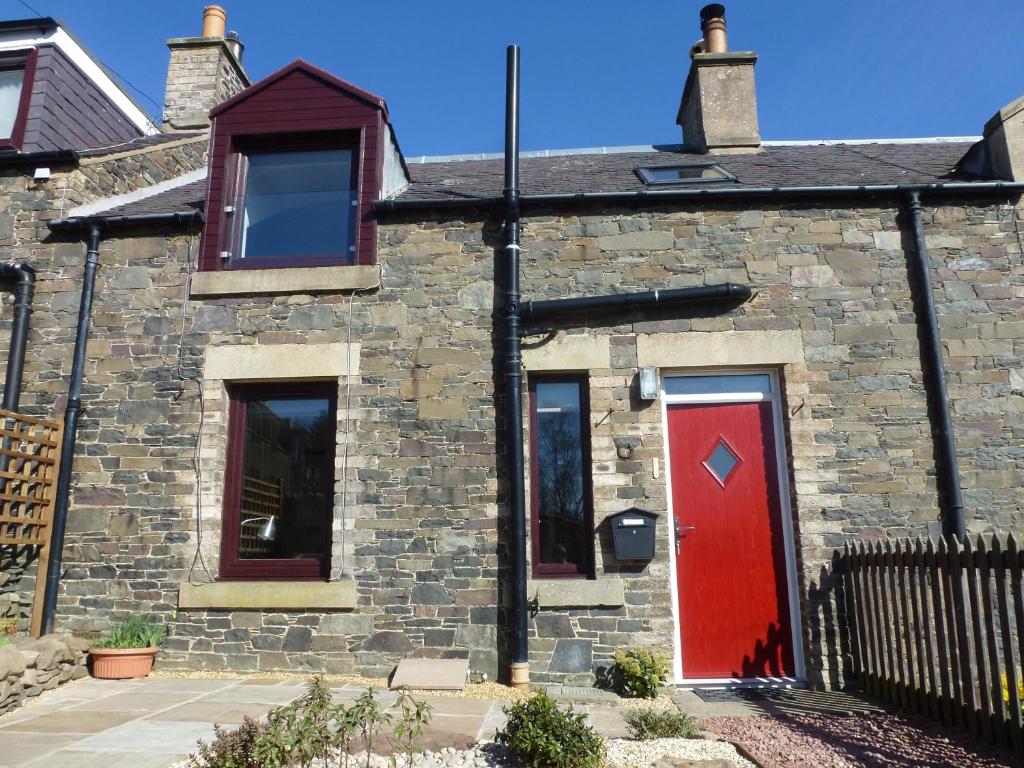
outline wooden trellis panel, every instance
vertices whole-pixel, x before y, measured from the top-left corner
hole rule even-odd
[[[0,409],[0,545],[39,548],[35,595],[33,601],[31,627],[33,635],[38,636],[41,630],[43,596],[45,590],[57,477],[59,472],[63,419],[47,420]]]

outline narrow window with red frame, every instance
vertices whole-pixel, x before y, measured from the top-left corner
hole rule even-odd
[[[334,492],[334,466],[336,435],[336,385],[306,383],[286,385],[237,385],[230,388],[229,440],[224,499],[224,528],[222,538],[220,574],[222,578],[251,579],[322,579],[329,575],[330,539]]]
[[[531,446],[531,487],[533,572],[538,575],[589,576],[593,573],[593,525],[592,518],[588,384],[586,376],[531,376],[529,385],[531,414],[530,442]]]
[[[358,152],[350,146],[331,146],[332,141],[322,137],[318,139],[281,139],[269,147],[265,141],[237,139],[240,151],[236,156],[235,196],[224,211],[231,244],[225,252],[227,268],[277,268],[294,266],[339,265],[354,264],[356,259],[356,225]]]
[[[4,53],[0,54],[0,149],[21,148],[23,140],[36,60],[36,51],[31,51]]]

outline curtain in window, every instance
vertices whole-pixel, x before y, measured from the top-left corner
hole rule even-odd
[[[0,71],[0,138],[9,138],[12,134],[18,111],[24,77],[24,69]]]

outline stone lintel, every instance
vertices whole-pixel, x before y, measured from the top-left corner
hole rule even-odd
[[[574,334],[561,336],[535,348],[523,347],[522,352],[523,366],[529,371],[584,371],[610,368],[610,342],[608,336],[599,336]]]
[[[259,381],[271,379],[326,379],[359,374],[360,343],[353,343],[350,358],[348,344],[340,343],[314,344],[220,345],[207,348],[203,375],[206,380]]]
[[[624,581],[620,578],[602,578],[597,580],[574,579],[530,579],[527,584],[527,596],[530,601],[536,596],[540,608],[570,608],[602,607],[609,608],[624,606]]]
[[[769,365],[783,365],[804,362],[802,338],[799,331],[724,331],[720,332],[690,332],[643,334],[637,336],[637,357],[639,366],[653,366],[661,368]]]
[[[380,265],[355,265],[281,269],[246,269],[196,272],[192,279],[190,297],[200,297],[241,295],[340,292],[373,288],[379,284],[381,275]]]
[[[199,584],[184,583],[179,586],[178,609],[190,609],[289,610],[325,610],[352,609],[356,607],[357,597],[355,582],[351,580],[332,582],[301,581],[297,582],[279,581],[228,581]]]

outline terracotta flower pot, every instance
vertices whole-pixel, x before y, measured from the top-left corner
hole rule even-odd
[[[92,676],[101,679],[120,679],[146,677],[152,669],[155,655],[159,650],[158,646],[148,648],[126,649],[94,648],[89,649],[92,661]]]

